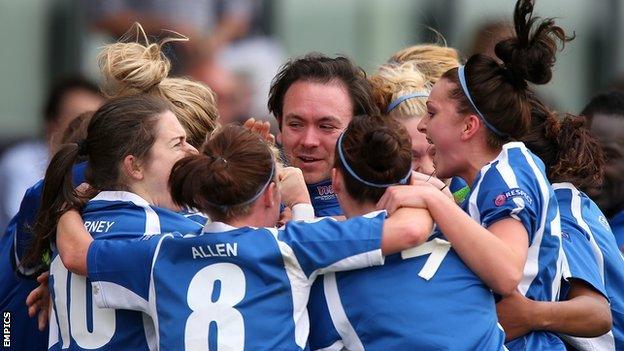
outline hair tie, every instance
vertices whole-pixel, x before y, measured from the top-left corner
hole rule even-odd
[[[499,137],[504,138],[508,136],[507,134],[500,131],[493,125],[489,122],[486,119],[479,109],[477,107],[472,99],[467,86],[464,70],[465,66],[462,65],[458,67],[458,76],[460,83],[462,89],[469,102],[479,117],[486,126],[490,130]]]
[[[339,137],[337,143],[337,147],[340,160],[344,167],[347,172],[354,178],[361,183],[372,187],[379,188],[385,188],[396,185],[403,185],[407,184],[412,174],[411,164],[406,175],[396,183],[390,183],[386,184],[370,182],[363,179],[359,176],[356,173],[348,164],[343,152],[342,145],[343,136],[344,136],[347,130],[345,130]]]
[[[84,156],[88,155],[88,149],[86,139],[83,139],[76,142],[76,143],[78,147],[78,156]]]
[[[521,78],[519,78],[515,75],[513,71],[506,66],[502,66],[503,74],[511,83],[513,85],[520,88],[524,89],[528,88],[528,85],[525,79]]]
[[[386,114],[390,113],[390,112],[403,102],[409,99],[414,98],[428,98],[429,94],[430,93],[424,92],[414,92],[404,95],[400,96],[391,102],[388,106],[386,110]]]

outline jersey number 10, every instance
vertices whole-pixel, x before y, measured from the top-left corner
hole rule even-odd
[[[85,277],[69,273],[63,265],[58,255],[51,263],[50,272],[54,281],[54,305],[58,320],[58,324],[62,341],[62,350],[70,346],[70,336],[82,349],[97,349],[106,345],[112,338],[115,332],[116,325],[114,309],[99,309],[92,300],[92,331],[88,331],[87,322],[87,282]],[[69,295],[67,291],[67,280],[70,279]]]

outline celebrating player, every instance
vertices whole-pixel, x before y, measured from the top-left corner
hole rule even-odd
[[[427,211],[405,208],[387,219],[383,211],[341,222],[328,218],[309,223],[291,221],[281,230],[272,227],[278,218],[280,202],[309,201],[301,172],[286,173],[285,177],[295,181],[298,175],[300,185],[287,193],[281,194],[274,156],[267,144],[256,135],[241,127],[226,126],[206,143],[201,154],[182,159],[174,168],[170,182],[174,198],[177,202],[206,211],[214,221],[206,226],[200,236],[183,238],[168,234],[150,239],[121,241],[92,240],[89,235],[64,234],[64,242],[77,248],[63,259],[78,272],[87,274],[93,282],[95,302],[101,307],[126,308],[144,311],[152,317],[156,325],[159,347],[164,350],[204,350],[210,348],[237,350],[250,349],[278,349],[301,350],[306,348],[308,329],[307,299],[314,277],[325,272],[359,268],[382,264],[383,257],[423,242],[430,233],[432,223]],[[358,214],[375,205],[351,199],[350,203]],[[408,171],[402,178],[410,178]]]
[[[528,331],[543,329],[559,333],[568,343],[580,350],[616,350],[624,346],[624,302],[620,287],[624,285],[624,262],[605,216],[594,202],[580,190],[601,186],[604,163],[603,153],[597,141],[584,126],[584,118],[568,116],[560,122],[556,115],[538,101],[533,101],[533,126],[530,133],[522,139],[544,162],[548,176],[552,182],[559,205],[562,228],[562,242],[569,269],[564,271],[564,284],[559,302],[536,302],[518,295],[513,299],[506,299],[497,306],[502,323],[507,333],[514,335],[521,335]],[[613,320],[613,331],[609,331]]]
[[[311,324],[310,347],[314,350],[385,350],[431,350],[436,349],[503,350],[504,333],[498,324],[493,296],[489,288],[464,264],[448,242],[432,236],[425,244],[386,258],[383,266],[333,274],[327,272],[323,278],[324,301],[310,301]],[[406,129],[393,118],[359,116],[353,120],[338,140],[333,182],[339,201],[347,216],[359,215],[374,207],[388,186],[404,183],[411,171],[411,142]],[[461,339],[457,334],[461,329]]]
[[[89,124],[86,140],[64,145],[53,158],[47,171],[43,187],[42,204],[34,226],[35,241],[31,250],[25,258],[25,262],[36,262],[47,253],[50,245],[63,245],[55,239],[56,222],[63,212],[72,208],[81,208],[81,197],[76,194],[72,181],[72,168],[78,157],[87,158],[86,179],[96,195],[84,206],[82,214],[89,233],[99,239],[118,239],[122,237],[136,237],[168,230],[197,231],[202,227],[196,222],[163,207],[175,208],[167,187],[169,172],[175,162],[196,150],[186,142],[185,132],[165,100],[142,95],[111,100],[96,111]],[[90,282],[83,277],[72,275],[63,265],[55,249],[50,266],[50,284],[52,292],[54,312],[51,327],[49,349],[93,349],[120,348],[144,351],[147,347],[146,331],[153,327],[149,320],[144,323],[142,314],[137,312],[107,310],[88,305],[91,295]],[[91,329],[86,324],[86,320],[92,320]]]
[[[545,174],[542,162],[517,140],[527,133],[531,125],[530,83],[545,84],[551,79],[558,41],[566,42],[565,32],[549,19],[541,21],[533,17],[533,2],[524,0],[519,0],[514,13],[515,36],[497,43],[495,51],[501,63],[485,55],[475,55],[469,58],[466,65],[446,72],[434,86],[427,102],[428,115],[421,121],[419,128],[429,139],[438,176],[443,177],[459,176],[468,182],[472,191],[462,208],[477,223],[469,223],[456,206],[438,191],[423,185],[411,189],[391,188],[378,205],[390,211],[401,203],[419,203],[430,210],[438,227],[465,263],[496,293],[505,296],[519,290],[521,294],[536,301],[555,301],[559,294],[563,254],[561,248],[561,232],[557,201]],[[511,350],[565,350],[563,343],[555,334],[544,331],[535,331],[505,344]]]

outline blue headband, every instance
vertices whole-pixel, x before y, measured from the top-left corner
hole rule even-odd
[[[425,97],[426,99],[429,95],[429,93],[425,92],[415,92],[409,94],[403,95],[397,98],[391,102],[388,106],[386,110],[386,114],[388,114],[400,104],[405,101],[412,98],[420,98]]]
[[[272,166],[270,174],[267,181],[253,197],[240,203],[236,204],[221,205],[206,201],[205,202],[214,207],[216,207],[225,212],[228,208],[239,206],[244,206],[252,203],[256,201],[264,192],[268,187],[273,180],[275,172],[276,166],[275,161],[271,155],[272,161]]]
[[[465,66],[462,65],[458,67],[458,76],[460,83],[462,89],[465,95],[468,99],[471,105],[479,117],[486,126],[489,129],[495,134],[500,137],[507,137],[508,135],[500,131],[488,121],[477,107],[472,99],[467,86],[464,70]]]
[[[367,181],[358,176],[352,168],[348,164],[343,152],[342,147],[342,143],[343,137],[346,132],[346,129],[340,136],[337,142],[337,147],[340,160],[347,172],[354,178],[361,183],[372,187],[379,188],[385,188],[396,185],[406,185],[412,173],[411,167],[406,176],[400,180],[396,183],[384,184],[380,184]]]

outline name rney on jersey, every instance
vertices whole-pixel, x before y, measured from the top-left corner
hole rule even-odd
[[[237,252],[238,248],[237,243],[220,243],[216,244],[200,246],[194,246],[191,248],[192,250],[193,259],[199,258],[220,257],[224,257],[237,256]]]
[[[91,233],[104,233],[109,231],[114,224],[116,222],[112,221],[86,221],[85,220],[84,225],[87,231]]]

